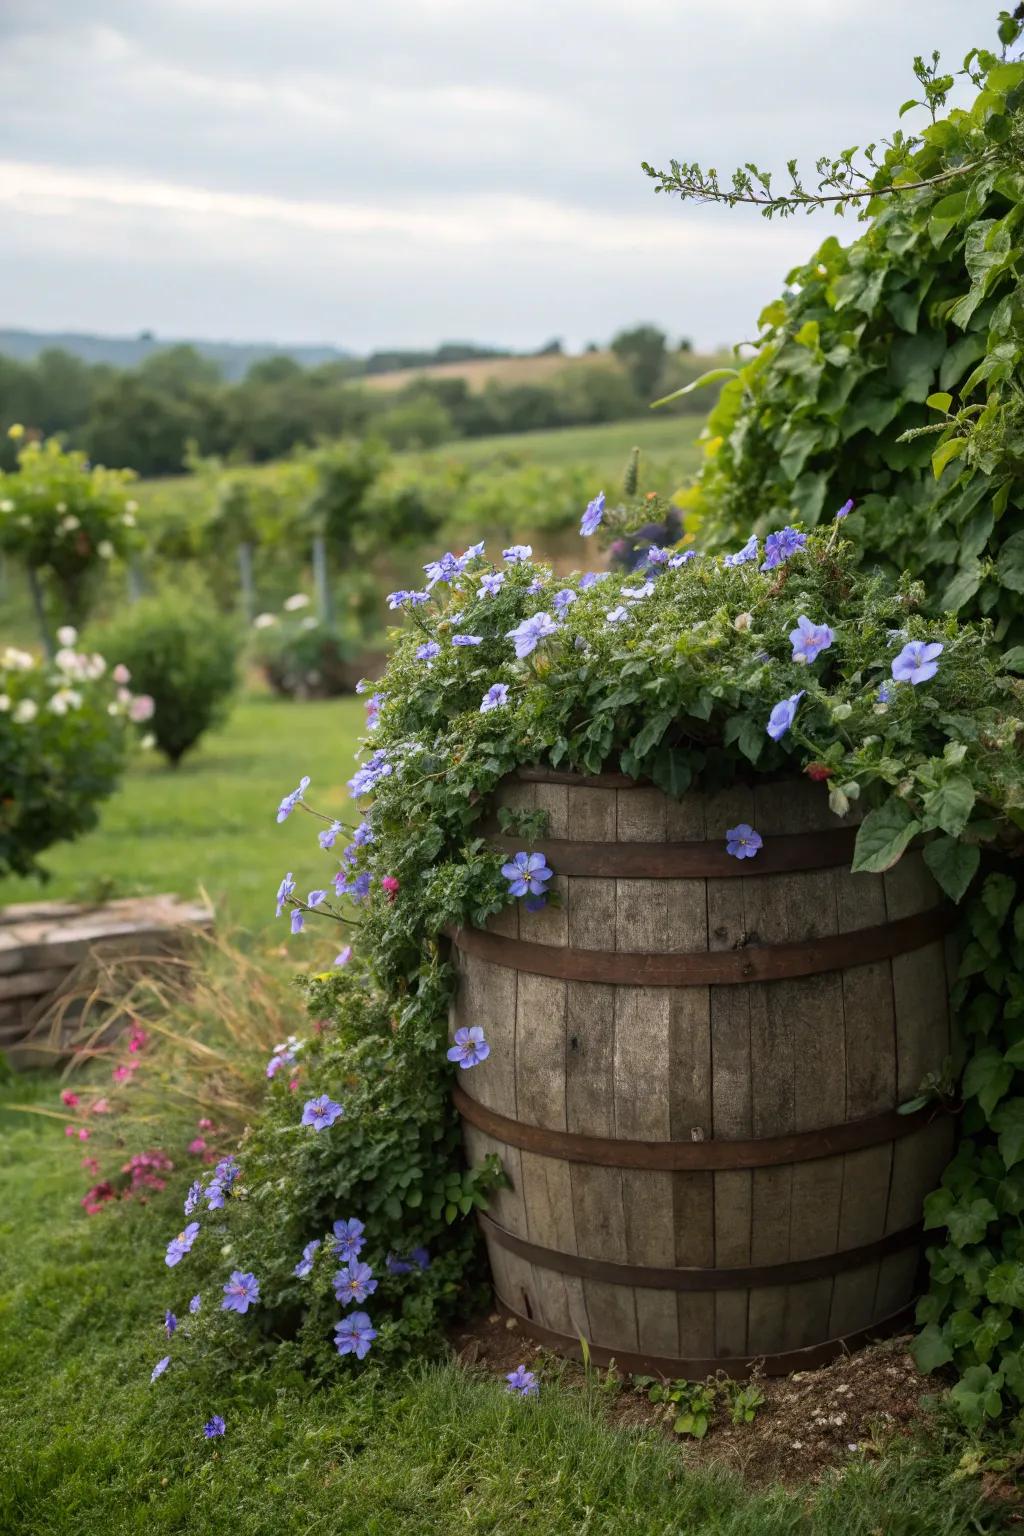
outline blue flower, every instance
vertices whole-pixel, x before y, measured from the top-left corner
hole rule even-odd
[[[938,673],[937,657],[945,650],[943,644],[937,642],[909,641],[892,661],[891,669],[893,678],[898,681],[907,681],[915,686],[931,679]]]
[[[795,718],[799,701],[804,696],[805,690],[801,690],[788,698],[778,703],[772,709],[766,731],[769,736],[775,741],[779,741],[791,727]]]
[[[367,820],[362,820],[353,833],[353,845],[357,847],[362,847],[374,841],[374,836],[371,825]]]
[[[304,928],[304,917],[302,911],[296,908],[292,910],[290,922],[290,931],[292,935],[296,935],[302,932]]]
[[[512,1372],[505,1374],[508,1385],[505,1391],[525,1397],[536,1396],[540,1393],[535,1374],[526,1369],[525,1365],[520,1365]]]
[[[226,1188],[230,1189],[242,1171],[233,1154],[217,1161],[214,1170],[214,1176]],[[289,1055],[289,1060],[294,1060],[294,1054]],[[294,1041],[294,1036],[289,1038]]]
[[[820,653],[831,647],[835,638],[833,630],[827,625],[815,625],[804,615],[800,615],[797,622],[797,628],[790,632],[789,638],[793,646],[792,661],[811,664]]]
[[[191,1221],[169,1244],[166,1251],[165,1260],[168,1267],[174,1267],[191,1248],[200,1229],[200,1223]]]
[[[502,866],[501,873],[509,883],[509,894],[517,898],[527,895],[544,895],[546,882],[551,879],[553,871],[547,866],[544,854],[521,851],[515,854],[512,860]]]
[[[304,776],[295,790],[284,796],[278,808],[276,819],[279,824],[286,820],[296,806],[303,798],[305,789],[309,786],[311,781],[309,776]]]
[[[452,645],[466,647],[479,645],[483,642],[483,637],[470,635],[456,635],[452,637]]]
[[[350,1264],[342,1268],[334,1278],[335,1297],[344,1305],[364,1302],[377,1288],[377,1281],[373,1276],[373,1269],[367,1264],[354,1260]]]
[[[371,792],[380,781],[393,773],[393,766],[388,760],[387,753],[383,750],[378,750],[355,774],[348,782],[347,786],[351,795],[355,798],[359,798]]]
[[[602,523],[606,501],[605,494],[602,490],[587,506],[581,518],[580,532],[581,536],[591,536]]]
[[[453,584],[462,573],[468,560],[468,555],[459,558],[450,552],[446,552],[438,561],[429,562],[423,568],[428,577],[427,590],[429,591],[439,582]]]
[[[151,1374],[151,1383],[159,1377],[166,1371],[172,1358],[169,1355],[162,1358],[155,1366]]]
[[[481,577],[480,586],[482,591],[488,596],[496,596],[505,582],[505,572],[495,572],[485,574]]]
[[[343,967],[347,965],[351,959],[353,951],[352,946],[346,944],[339,952],[332,963],[336,967]]]
[[[460,1027],[455,1032],[454,1045],[447,1050],[447,1059],[458,1063],[461,1069],[465,1070],[474,1066],[488,1057],[491,1049],[485,1039],[482,1027],[474,1025],[470,1027]]]
[[[646,563],[648,567],[656,568],[669,563],[672,550],[668,548],[651,545],[646,552]]]
[[[417,659],[423,660],[429,663],[440,653],[441,647],[436,641],[429,641],[422,644],[416,649],[415,654]]]
[[[726,831],[726,853],[738,859],[753,858],[764,844],[759,833],[748,824],[742,823]]]
[[[223,1436],[226,1430],[225,1419],[218,1415],[213,1415],[209,1421],[203,1425],[203,1434],[208,1439]]]
[[[505,706],[508,701],[508,686],[502,683],[496,683],[490,687],[484,695],[480,707],[480,712],[487,712]]]
[[[296,1277],[303,1278],[311,1272],[315,1255],[321,1245],[320,1239],[310,1242],[303,1248],[301,1261],[294,1268],[293,1273]]]
[[[310,1126],[318,1132],[333,1125],[337,1119],[344,1116],[344,1108],[332,1100],[325,1094],[307,1101],[304,1107],[300,1123],[305,1126]]]
[[[387,604],[389,609],[393,611],[401,608],[411,595],[409,591],[405,589],[399,589],[387,595]]]
[[[166,1334],[169,1339],[176,1330],[178,1325],[176,1316],[170,1310],[166,1310],[164,1324]]]
[[[351,879],[345,869],[340,869],[334,877],[335,890],[338,896],[349,895],[354,902],[358,903],[365,899],[371,889],[372,879],[369,871],[362,871]]]
[[[321,849],[325,851],[332,849],[337,838],[343,829],[342,824],[336,820],[331,823],[329,827],[319,832],[318,839]]]
[[[415,1248],[405,1257],[392,1253],[387,1254],[385,1263],[389,1273],[396,1276],[408,1274],[412,1272],[414,1268],[424,1271],[430,1267],[429,1251],[424,1247],[420,1246]]]
[[[224,1198],[224,1187],[218,1179],[212,1179],[206,1190],[206,1197],[208,1209],[212,1211],[222,1209],[225,1203]]]
[[[365,706],[366,722],[367,728],[372,731],[376,729],[379,723],[380,710],[387,697],[386,693],[377,691],[366,702]]]
[[[623,587],[620,594],[628,599],[632,603],[650,596],[654,590],[654,584],[652,580],[647,580],[638,588],[633,588]]]
[[[503,551],[503,559],[510,564],[514,564],[526,562],[531,558],[533,553],[532,546],[526,545],[514,545]]]
[[[485,550],[485,542],[481,541],[471,546],[465,551],[463,559],[466,564],[472,559],[483,555]]]
[[[340,1355],[355,1354],[358,1359],[363,1359],[370,1349],[372,1342],[377,1336],[377,1332],[371,1325],[370,1317],[364,1312],[360,1311],[345,1316],[335,1327],[335,1344]]]
[[[853,498],[849,498],[835,514],[835,520],[839,521],[844,519],[854,510],[855,502]]]
[[[606,617],[606,625],[609,626],[618,624],[629,620],[630,616],[629,610],[622,605],[618,605],[613,609],[609,611]]]
[[[568,588],[563,588],[552,597],[552,605],[560,618],[564,616],[569,607],[577,600],[577,593]]]
[[[806,545],[807,535],[788,526],[770,534],[765,539],[765,558],[760,568],[764,572],[775,568],[796,553]]]
[[[892,694],[892,690],[887,684],[882,683],[877,690],[877,698],[880,703],[886,704],[891,701]]]
[[[195,1314],[199,1312],[201,1307],[201,1293],[196,1293],[191,1299],[189,1303],[189,1310],[190,1314]]]
[[[333,1247],[334,1253],[347,1262],[357,1258],[364,1245],[365,1224],[355,1218],[335,1221],[332,1228],[335,1240]]]
[[[751,535],[747,542],[740,551],[724,556],[723,563],[725,567],[734,568],[758,559],[758,541],[756,535]]]
[[[580,578],[580,588],[584,591],[589,590],[596,585],[599,580],[606,578],[609,573],[603,573],[587,572]]]
[[[223,1285],[225,1299],[221,1304],[221,1310],[233,1310],[240,1314],[245,1314],[250,1305],[259,1301],[259,1284],[254,1274],[250,1272],[242,1272],[237,1270],[232,1272],[228,1282]]]
[[[543,612],[521,622],[517,628],[507,633],[506,637],[514,640],[516,658],[524,658],[533,652],[542,640],[557,632],[558,626],[549,613]]]
[[[290,871],[279,884],[276,901],[276,916],[280,916],[287,901],[297,887]]]
[[[327,890],[317,888],[309,892],[307,900],[307,906],[313,910],[324,901],[327,895]]]
[[[692,560],[696,558],[696,551],[691,550],[687,550],[671,557],[668,563],[670,568],[677,569]]]
[[[184,1215],[191,1216],[198,1206],[202,1193],[202,1185],[200,1181],[196,1180],[191,1184],[186,1196],[184,1204]]]

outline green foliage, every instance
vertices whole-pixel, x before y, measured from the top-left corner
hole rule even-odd
[[[765,1400],[764,1394],[756,1383],[744,1383],[721,1376],[707,1378],[702,1382],[679,1379],[671,1383],[654,1383],[647,1388],[648,1399],[655,1404],[665,1404],[672,1417],[674,1434],[702,1440],[718,1418],[725,1417],[734,1425],[751,1424]]]
[[[230,697],[236,685],[236,664],[240,643],[236,625],[198,592],[169,591],[146,599],[123,611],[122,615],[101,631],[102,643],[111,657],[129,669],[133,686],[152,697],[155,709],[151,727],[158,747],[175,766],[207,730],[225,719]]]
[[[94,575],[116,556],[123,556],[136,545],[135,522],[136,505],[128,496],[132,474],[90,467],[83,454],[66,452],[55,438],[43,442],[31,441],[19,450],[16,471],[0,475],[0,548],[51,583],[58,624],[79,625],[86,616],[94,590]]]
[[[309,613],[306,598],[300,607],[297,601],[303,594],[294,594],[279,615],[265,613],[258,616],[254,624],[252,652],[275,692],[290,698],[328,698],[352,692],[361,674],[357,667],[364,646],[352,603],[358,602],[358,578],[342,583],[334,595],[347,614],[342,622],[328,624]],[[369,592],[362,592],[363,598],[379,599],[376,589],[371,582]]]
[[[830,236],[810,260],[789,273],[786,293],[763,311],[756,354],[725,387],[708,423],[708,459],[691,505],[701,518],[701,536],[714,543],[771,523],[786,508],[813,525],[851,496],[858,504],[849,526],[867,562],[910,571],[925,582],[930,609],[993,617],[997,637],[1011,643],[1024,637],[1024,301],[1020,285],[1024,198],[1024,63],[976,50],[964,65],[979,90],[969,110],[953,109],[909,139],[898,133],[866,181],[868,228],[847,247]],[[926,102],[938,113],[951,80],[932,72]]]
[[[611,350],[627,371],[639,398],[649,400],[658,386],[666,361],[666,335],[653,325],[642,325],[619,333],[612,339]]]
[[[72,630],[52,663],[38,663],[32,655],[10,647],[0,652],[0,829],[0,874],[43,875],[37,856],[54,843],[74,839],[97,823],[99,805],[115,788],[125,764],[130,733],[129,716],[130,698],[120,694],[101,657],[82,654],[71,649],[76,637]]]

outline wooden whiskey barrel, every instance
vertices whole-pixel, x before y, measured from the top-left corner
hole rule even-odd
[[[491,1050],[486,1062],[459,1074],[455,1091],[471,1163],[497,1152],[510,1179],[482,1220],[498,1299],[527,1334],[568,1355],[586,1338],[593,1359],[635,1372],[697,1377],[718,1369],[742,1377],[759,1358],[774,1375],[816,1364],[908,1320],[920,1262],[922,1199],[936,1184],[953,1147],[953,1121],[932,1107],[907,1117],[895,1113],[950,1051],[948,909],[915,849],[883,876],[849,873],[855,829],[830,814],[824,787],[801,780],[670,798],[620,775],[581,776],[523,769],[497,790],[497,805],[547,811],[549,832],[535,846],[547,853],[560,903],[530,915],[520,901],[482,929],[451,934],[460,981],[450,1026],[482,1025]],[[725,854],[725,830],[745,820],[765,842],[756,858],[740,861]],[[526,846],[521,838],[493,838],[510,851]]]

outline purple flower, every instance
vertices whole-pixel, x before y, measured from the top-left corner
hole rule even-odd
[[[753,858],[764,844],[760,834],[748,824],[742,823],[726,831],[726,853],[738,859]]]
[[[346,944],[336,956],[333,963],[335,967],[345,967],[349,962],[353,953],[352,946]]]
[[[319,832],[318,837],[319,844],[322,850],[327,851],[333,848],[338,835],[342,832],[343,828],[341,823],[335,820],[331,823],[329,827]]]
[[[176,1316],[169,1310],[165,1311],[164,1327],[168,1338],[170,1338],[176,1330],[178,1325]]]
[[[746,544],[739,551],[724,557],[723,565],[728,568],[734,568],[756,560],[758,556],[758,541],[756,535],[751,535]]]
[[[184,1204],[184,1215],[191,1216],[198,1206],[202,1193],[202,1185],[200,1181],[196,1180],[191,1184],[186,1196]]]
[[[606,578],[609,573],[600,573],[588,572],[583,575],[580,580],[580,586],[581,590],[589,590],[596,585],[599,580]]]
[[[446,552],[439,560],[430,562],[423,568],[428,578],[426,590],[430,591],[438,582],[453,584],[463,572],[468,561],[469,554],[459,558],[450,552]]]
[[[342,1268],[334,1278],[335,1297],[344,1305],[364,1302],[377,1288],[377,1280],[373,1278],[373,1269],[367,1264],[354,1260],[350,1264]]]
[[[159,1377],[165,1372],[170,1363],[171,1358],[169,1355],[162,1358],[155,1366],[151,1374],[151,1383]]]
[[[387,604],[389,609],[393,611],[399,609],[407,602],[411,595],[409,591],[405,589],[399,589],[387,595]]]
[[[254,1274],[250,1272],[242,1272],[237,1270],[232,1272],[229,1281],[225,1283],[223,1289],[225,1298],[221,1304],[221,1310],[232,1310],[245,1315],[250,1305],[259,1301],[259,1284]]]
[[[345,1316],[335,1327],[335,1343],[340,1356],[354,1353],[359,1360],[365,1358],[378,1332],[372,1328],[370,1318],[365,1312],[359,1311]]]
[[[388,695],[382,692],[376,692],[366,701],[365,708],[367,728],[372,731],[376,729],[379,723],[380,710]]]
[[[568,588],[563,588],[552,597],[552,605],[559,617],[563,617],[568,609],[577,599],[577,593]]]
[[[321,1240],[313,1240],[306,1245],[302,1251],[302,1257],[299,1263],[294,1268],[293,1273],[296,1277],[303,1278],[311,1272],[315,1255],[321,1245]]]
[[[224,1205],[224,1187],[219,1180],[213,1178],[206,1190],[206,1197],[208,1209],[212,1211],[222,1209]]]
[[[795,718],[799,701],[804,696],[805,690],[801,690],[788,698],[778,703],[772,709],[766,731],[769,736],[775,741],[779,741],[791,727]]]
[[[775,568],[796,553],[806,545],[807,535],[788,526],[768,535],[765,541],[765,558],[760,568],[764,572]]]
[[[514,545],[503,551],[503,559],[510,564],[523,563],[531,558],[533,553],[531,545]]]
[[[606,502],[605,493],[602,491],[592,500],[588,504],[581,518],[580,535],[586,537],[594,533],[602,521]]]
[[[286,820],[296,806],[303,798],[305,789],[309,786],[311,781],[309,776],[304,776],[295,790],[285,796],[280,803],[277,813],[276,819],[279,824]]]
[[[793,646],[792,661],[811,664],[820,653],[832,646],[835,637],[833,630],[827,625],[815,625],[805,615],[801,615],[797,622],[797,628],[790,632],[789,638]]]
[[[429,641],[422,644],[415,650],[415,658],[431,663],[436,656],[440,653],[441,647],[436,641]]]
[[[223,1436],[226,1430],[225,1419],[218,1415],[214,1415],[203,1427],[203,1434],[208,1439]]]
[[[303,913],[300,909],[296,908],[291,911],[290,928],[291,935],[296,935],[302,932],[304,928],[304,917]]]
[[[537,1396],[539,1392],[535,1374],[526,1369],[525,1365],[520,1365],[513,1372],[507,1373],[506,1380],[508,1384],[506,1391],[513,1394],[518,1394],[523,1397]]]
[[[190,1251],[199,1232],[201,1225],[197,1222],[190,1222],[169,1244],[166,1251],[165,1262],[168,1267],[173,1267],[179,1263],[182,1257]]]
[[[549,613],[541,612],[523,621],[514,630],[507,632],[506,637],[514,640],[516,658],[524,658],[533,652],[541,641],[557,631],[558,626]]]
[[[233,1154],[216,1162],[214,1170],[214,1177],[222,1183],[224,1187],[230,1189],[242,1171]],[[294,1053],[289,1058],[294,1060]]]
[[[287,901],[296,888],[291,872],[289,872],[280,883],[277,894],[276,916],[280,916]]]
[[[475,1025],[470,1027],[460,1027],[455,1031],[454,1044],[447,1052],[447,1060],[458,1063],[461,1069],[468,1069],[485,1060],[490,1055],[490,1045],[486,1042],[482,1026]]]
[[[357,847],[361,847],[374,842],[374,835],[370,823],[366,820],[362,820],[353,833],[353,845]]]
[[[620,594],[625,597],[631,602],[636,602],[652,594],[654,590],[654,584],[652,580],[647,580],[638,588],[631,588],[623,587]]]
[[[671,557],[668,563],[670,568],[676,569],[696,558],[696,551],[691,550],[687,550]]]
[[[853,498],[849,498],[835,514],[835,520],[837,521],[845,519],[855,507],[855,502]]]
[[[629,610],[622,605],[618,605],[613,609],[609,611],[606,617],[606,626],[616,625],[628,621],[630,617]]]
[[[508,686],[502,683],[496,683],[490,687],[484,695],[480,707],[480,712],[487,712],[506,705],[508,701]]]
[[[466,564],[472,559],[483,555],[485,550],[485,542],[481,541],[467,548],[462,558]]]
[[[307,906],[310,908],[315,908],[324,901],[327,895],[327,891],[319,888],[310,891],[307,900]]]
[[[430,1267],[429,1251],[424,1247],[420,1246],[413,1249],[406,1258],[392,1253],[387,1254],[386,1266],[390,1274],[398,1276],[411,1273],[414,1268],[424,1271]]]
[[[195,1314],[199,1312],[201,1307],[201,1293],[196,1293],[191,1299],[189,1303],[189,1310],[190,1314]]]
[[[364,764],[348,782],[349,792],[355,799],[371,792],[381,780],[391,775],[393,768],[384,750],[379,750]]]
[[[331,1127],[336,1120],[344,1115],[344,1108],[325,1094],[306,1102],[301,1119],[301,1125],[310,1126],[316,1131]]]
[[[909,641],[893,660],[891,668],[893,678],[898,681],[907,681],[916,686],[929,680],[936,675],[938,668],[936,659],[944,650],[943,644],[937,642]]]
[[[528,895],[545,895],[545,884],[552,876],[552,870],[547,866],[544,854],[521,851],[515,854],[512,860],[502,866],[501,873],[509,882],[509,894],[516,898]]]
[[[671,553],[671,549],[652,545],[646,551],[646,563],[648,567],[655,568],[669,564]]]
[[[496,596],[505,582],[505,573],[501,572],[485,573],[481,578],[480,583],[481,590],[488,596]]]
[[[351,1261],[358,1257],[364,1245],[365,1225],[355,1217],[347,1220],[334,1221],[333,1230],[335,1241],[333,1246],[335,1254],[345,1261]]]
[[[478,645],[483,642],[483,637],[471,635],[453,635],[452,640],[452,646],[470,647]]]
[[[876,695],[879,702],[883,704],[890,702],[892,695],[892,690],[887,684],[883,683],[879,687]]]

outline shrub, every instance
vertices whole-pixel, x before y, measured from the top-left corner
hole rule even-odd
[[[101,633],[106,652],[129,668],[133,683],[152,697],[156,709],[152,726],[156,744],[175,767],[207,729],[224,721],[236,682],[236,664],[240,642],[236,625],[197,594],[170,592],[141,600]]]
[[[99,803],[112,793],[124,768],[131,732],[131,721],[149,718],[150,701],[130,694],[116,672],[111,675],[102,656],[84,654],[73,649],[77,636],[72,628],[61,632],[62,643],[53,663],[39,662],[29,653],[10,647],[0,653],[0,875],[44,874],[37,856],[55,842],[72,840],[96,824]]]
[[[360,635],[358,616],[352,612],[341,622],[327,623],[308,612],[309,600],[301,593],[287,599],[281,614],[264,613],[258,616],[253,627],[253,654],[274,691],[282,696],[300,698],[329,698],[353,692],[364,668],[359,665],[364,648]]]

